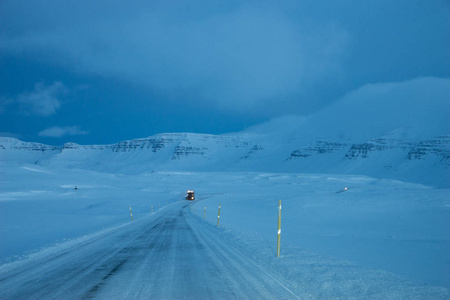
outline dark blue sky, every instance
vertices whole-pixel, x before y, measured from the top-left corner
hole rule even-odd
[[[424,77],[450,78],[450,5],[448,1],[375,0],[371,1],[146,1],[83,0],[71,1],[46,0],[30,1],[2,0],[0,4],[0,136],[12,136],[27,141],[36,141],[51,144],[61,144],[69,141],[84,144],[104,144],[166,132],[190,132],[218,134],[239,131],[256,124],[285,115],[308,115],[332,104],[345,95],[367,84],[398,82]]]

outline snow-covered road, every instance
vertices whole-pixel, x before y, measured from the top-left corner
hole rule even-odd
[[[449,240],[449,190],[390,180],[379,180],[358,175],[192,172],[155,172],[137,175],[126,175],[0,163],[2,172],[0,180],[0,299],[190,299],[283,299],[378,299],[450,299],[448,259]],[[276,258],[277,200],[283,200],[281,258]],[[198,199],[194,202],[184,201],[184,191],[194,188]],[[216,228],[218,204],[222,204],[220,228]],[[129,206],[133,209],[134,222],[130,221]],[[346,193],[335,193],[347,186]]]
[[[87,238],[81,242],[25,261],[11,268],[0,271],[1,299],[87,299],[91,298],[108,299],[292,299],[297,298],[282,278],[273,276],[261,266],[233,240],[229,239],[213,226],[203,221],[189,212],[189,202],[176,202],[154,215]]]

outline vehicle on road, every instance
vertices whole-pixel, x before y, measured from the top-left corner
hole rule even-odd
[[[187,199],[185,200],[195,200],[195,198],[194,191],[190,190],[188,190],[185,198]]]

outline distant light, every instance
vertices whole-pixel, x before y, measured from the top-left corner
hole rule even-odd
[[[345,187],[344,190],[347,190],[349,188]]]

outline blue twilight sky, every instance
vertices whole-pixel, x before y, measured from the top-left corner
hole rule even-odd
[[[399,82],[425,77],[450,79],[450,0],[349,0],[247,1],[95,0],[0,0],[0,135],[57,145],[69,141],[84,144],[104,144],[166,132],[190,132],[218,134],[239,131],[253,125],[286,115],[308,115],[334,103],[345,95],[368,84]]]

